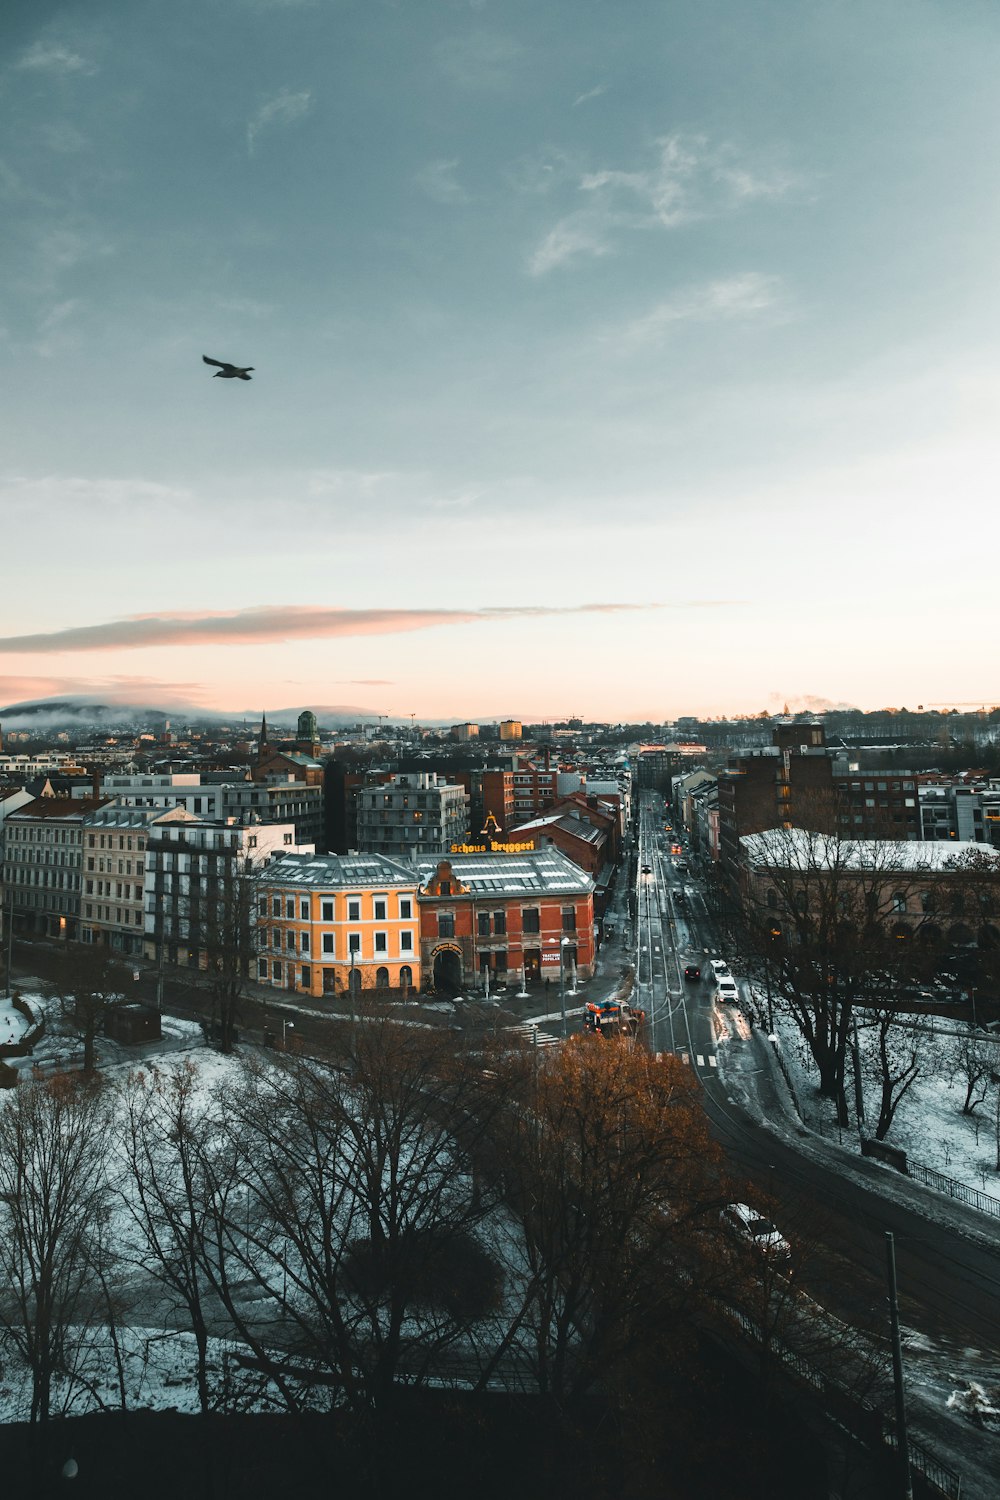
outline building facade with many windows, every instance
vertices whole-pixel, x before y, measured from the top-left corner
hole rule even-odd
[[[469,799],[463,786],[446,782],[435,773],[396,773],[380,785],[364,787],[357,798],[357,835],[359,850],[398,859],[416,860],[426,856],[447,854],[453,845],[467,840]]]
[[[79,940],[83,883],[84,827],[87,816],[103,805],[103,799],[44,796],[33,800],[9,815],[5,821],[4,885],[6,898],[16,929],[48,937],[73,941]]]
[[[421,981],[417,881],[414,870],[403,863],[375,854],[311,857],[292,854],[273,865],[262,875],[258,901],[260,936],[257,961],[257,981],[318,998],[354,994],[356,998],[410,994],[419,991]]]
[[[594,879],[555,847],[518,854],[483,853],[420,864],[421,955],[426,982],[445,992],[522,980],[569,984],[574,976],[584,979],[592,977],[594,958]]]

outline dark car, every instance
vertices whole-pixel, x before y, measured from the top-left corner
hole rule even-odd
[[[684,978],[688,981],[696,981],[701,979],[701,970],[699,965],[695,964],[688,964],[684,970]]]
[[[647,864],[642,865],[642,874],[647,875],[651,874],[651,867]]]

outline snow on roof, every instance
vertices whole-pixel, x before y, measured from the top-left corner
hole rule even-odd
[[[493,853],[471,856],[452,856],[450,862],[455,877],[472,895],[537,893],[586,894],[594,890],[594,880],[558,849],[550,846],[542,850],[511,855]],[[422,886],[435,875],[440,860],[435,858],[418,861],[419,876]]]
[[[413,867],[383,855],[371,853],[345,855],[323,855],[287,854],[267,869],[267,883],[336,890],[346,888],[377,887],[395,887],[416,888],[418,876]]]
[[[799,869],[803,871],[857,869],[896,871],[945,871],[962,867],[973,851],[978,858],[994,865],[1000,874],[1000,852],[987,845],[968,841],[870,839],[829,836],[794,827],[773,829],[740,837],[740,843],[745,860],[752,866]]]

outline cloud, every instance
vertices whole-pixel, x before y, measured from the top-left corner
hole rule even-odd
[[[63,347],[65,341],[62,335],[65,325],[70,322],[83,305],[80,299],[70,298],[53,305],[40,321],[38,330],[39,336],[34,346],[35,352],[44,357],[50,357]]]
[[[190,505],[193,496],[189,490],[142,479],[94,478],[79,476],[42,476],[30,478],[17,475],[0,475],[0,493],[8,519],[19,511],[26,515],[48,514],[61,507],[71,508],[82,514],[107,514],[111,512],[127,512],[130,517],[136,514],[137,509],[166,516]]]
[[[532,275],[539,276],[569,261],[585,255],[596,259],[612,253],[612,226],[610,222],[602,222],[598,215],[582,212],[565,217],[545,237],[529,258],[528,267]]]
[[[518,192],[538,196],[548,194],[557,187],[577,183],[583,171],[582,164],[558,147],[547,146],[539,150],[528,153],[517,159],[507,171],[506,176],[512,187]]]
[[[606,83],[600,83],[586,92],[582,93],[575,98],[573,102],[573,107],[575,108],[595,98],[599,97],[608,91],[609,85]]]
[[[445,204],[470,202],[470,196],[457,180],[455,174],[459,164],[459,159],[438,159],[428,163],[416,173],[414,180],[419,189],[434,201]]]
[[[778,277],[757,272],[746,272],[729,277],[688,287],[656,305],[650,312],[628,324],[614,339],[626,350],[660,341],[673,325],[687,321],[706,322],[751,318],[779,306],[781,299],[782,283]]]
[[[14,727],[9,707],[48,699],[126,705],[140,705],[154,702],[159,706],[169,701],[175,708],[204,706],[207,694],[201,682],[185,682],[177,683],[144,677],[117,675],[82,679],[78,676],[58,677],[0,676],[0,702],[9,706],[0,710],[3,728]]]
[[[87,59],[59,43],[38,41],[19,60],[15,65],[18,71],[49,73],[64,76],[75,75],[87,76],[96,73],[98,67]]]
[[[732,213],[757,200],[779,200],[800,185],[799,180],[783,168],[751,165],[743,161],[734,147],[726,143],[714,145],[705,137],[673,134],[654,141],[655,157],[649,164],[633,169],[605,168],[581,173],[576,182],[576,191],[586,196],[587,202],[563,217],[546,235],[527,261],[530,274],[540,275],[583,256],[597,257],[609,254],[628,230],[672,229],[697,220]]]
[[[768,694],[768,704],[772,706],[772,712],[782,712],[786,706],[790,713],[838,711],[849,711],[858,709],[856,702],[836,701],[819,695],[809,694],[782,694],[773,691]]]
[[[288,125],[304,117],[309,111],[312,105],[312,96],[309,90],[295,92],[286,89],[281,91],[278,95],[262,104],[253,118],[247,125],[247,141],[248,155],[253,156],[255,141],[262,132],[276,125]]]
[[[514,619],[626,613],[665,608],[659,604],[590,603],[572,606],[499,606],[476,609],[356,609],[303,606],[264,606],[235,611],[177,612],[132,616],[99,624],[0,638],[0,651],[23,654],[136,649],[164,646],[242,645],[286,642],[297,639],[399,634],[434,628]],[[670,605],[677,608],[717,608],[740,601],[726,600],[687,600]]]
[[[483,90],[498,91],[507,87],[524,51],[523,47],[511,38],[498,33],[479,30],[466,35],[448,38],[437,46],[437,57],[439,65],[448,78],[460,88],[478,92]]]

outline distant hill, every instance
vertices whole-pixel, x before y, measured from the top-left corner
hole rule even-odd
[[[241,727],[245,723],[249,732],[256,734],[262,714],[261,708],[231,712],[215,712],[183,705],[161,708],[129,704],[109,704],[82,698],[54,698],[10,704],[0,709],[0,724],[5,729],[46,735],[63,729],[78,732],[87,729],[133,728],[138,730],[160,732],[168,718],[174,726],[210,729],[219,726]],[[264,708],[269,725],[277,729],[294,729],[303,708],[311,708],[321,728],[337,728],[358,723],[378,723],[379,715],[356,705],[304,705],[300,707]],[[449,724],[456,720],[424,720],[424,725]]]

